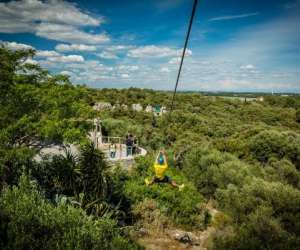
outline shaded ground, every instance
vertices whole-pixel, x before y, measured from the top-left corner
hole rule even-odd
[[[213,227],[209,226],[206,230],[200,231],[183,231],[179,229],[175,228],[171,228],[160,230],[160,231],[148,229],[143,229],[141,234],[135,237],[137,243],[144,247],[147,250],[164,250],[171,249],[182,250],[186,249],[193,250],[203,250],[207,249],[210,237],[214,231]],[[213,220],[214,216],[219,212],[208,203],[207,208],[211,215]]]

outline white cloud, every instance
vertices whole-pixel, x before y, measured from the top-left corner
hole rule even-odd
[[[286,60],[288,58],[294,58],[295,62],[299,57],[299,53],[294,53],[291,51],[298,51],[300,38],[299,27],[298,23],[300,22],[300,16],[298,13],[295,15],[283,17],[258,25],[245,29],[238,33],[231,39],[223,43],[219,46],[215,46],[210,54],[211,57],[216,58],[224,58],[233,60],[237,62],[245,63],[245,61],[251,61],[251,63],[258,66],[263,63],[265,67],[269,67],[275,63]]]
[[[22,50],[33,49],[35,48],[30,45],[19,43],[14,42],[0,41],[0,45],[2,45],[7,48],[11,50]]]
[[[153,45],[149,45],[147,46],[143,46],[129,50],[127,55],[130,57],[137,58],[159,58],[168,57],[177,56],[181,55],[182,51],[181,49],[174,49],[167,47],[162,47]],[[192,54],[191,50],[187,49],[186,51],[186,55],[188,56]]]
[[[96,46],[92,45],[78,44],[59,44],[54,48],[58,51],[64,52],[73,51],[95,51],[97,50]]]
[[[126,79],[130,78],[131,77],[127,74],[121,74],[121,78]]]
[[[86,73],[87,78],[85,79],[87,80],[90,78],[89,75],[90,72],[100,75],[98,74],[113,72],[114,68],[114,67],[104,65],[99,62],[100,61],[94,60],[88,60],[83,62],[77,62],[69,63],[62,65],[63,64],[56,65],[54,65],[60,69],[62,68],[62,67],[67,70],[71,70],[74,72],[76,71],[81,74]]]
[[[24,62],[24,64],[32,64],[37,65],[38,63],[39,62],[31,58],[27,58]]]
[[[91,34],[81,30],[81,27],[92,26],[100,26],[104,21],[103,17],[93,17],[89,14],[85,13],[73,4],[67,1],[55,0],[44,1],[34,0],[22,0],[20,1],[12,1],[5,3],[0,3],[0,32],[5,33],[20,33],[29,32],[45,38],[61,41],[75,43],[83,43],[92,44],[104,42],[109,40],[109,37],[105,34]]]
[[[36,35],[46,38],[59,41],[71,42],[72,43],[77,43],[96,44],[106,42],[110,40],[108,36],[105,34],[92,34],[81,31],[75,27],[70,25],[57,24],[45,23],[41,23],[41,24],[37,26],[36,33]]]
[[[139,68],[139,66],[133,65],[120,65],[119,67],[118,65],[118,70],[125,71],[137,71]]]
[[[178,64],[180,62],[181,58],[182,57],[173,57],[175,58],[171,58],[168,63],[171,64]]]
[[[127,50],[134,48],[134,46],[130,45],[113,45],[109,46],[99,46],[97,47],[103,49],[103,51],[101,53],[95,54],[99,57],[105,59],[118,59],[120,55],[124,55],[125,54]]]
[[[12,1],[5,3],[0,3],[0,19],[6,19],[11,20],[16,24],[26,24],[29,26],[34,26],[37,22],[41,22],[60,23],[78,26],[97,26],[104,22],[104,20],[102,17],[94,18],[89,15],[84,13],[73,4],[67,1],[51,0],[44,2],[37,0],[22,0],[20,1]]]
[[[162,67],[160,70],[160,72],[169,73],[170,71],[170,69],[166,67]]]
[[[212,45],[206,44],[193,48],[193,57],[186,57],[179,86],[179,90],[188,89],[192,90],[235,91],[266,91],[274,86],[274,91],[287,90],[293,90],[300,91],[300,83],[299,47],[300,36],[298,24],[300,20],[300,16],[292,18],[288,15],[262,24],[250,26],[238,32],[230,34],[230,39]],[[109,52],[120,57],[120,60],[113,61],[97,60],[86,60],[79,58],[69,58],[64,55],[54,56],[39,59],[39,63],[54,72],[68,72],[73,82],[87,84],[93,87],[124,87],[135,86],[171,90],[173,86],[181,56],[181,49],[155,45],[144,46],[112,45],[89,45],[77,42],[76,45],[94,46],[97,50],[93,55],[102,51]],[[122,57],[130,53],[136,57]],[[66,44],[70,50],[76,48]]]
[[[117,55],[112,52],[106,51],[104,51],[99,54],[96,55],[100,57],[100,58],[107,59],[117,59],[118,57]]]
[[[51,62],[61,62],[65,63],[74,62],[84,62],[84,58],[82,56],[78,55],[69,55],[65,56],[55,57],[50,57],[47,59]]]
[[[236,15],[231,15],[223,16],[215,17],[208,20],[210,21],[220,21],[229,20],[238,19],[250,17],[259,15],[259,12],[256,12],[252,13],[248,13]]]
[[[127,50],[132,48],[134,46],[128,45],[114,45],[104,48],[108,51],[122,51]]]
[[[217,45],[199,47],[193,50],[194,56],[184,63],[183,74],[181,80],[183,86],[190,89],[224,90],[226,85],[227,90],[244,91],[267,91],[271,85],[278,91],[300,91],[300,75],[299,71],[300,63],[299,45],[300,39],[299,26],[300,18],[299,11],[287,12],[283,15],[270,21],[250,26],[236,33],[230,34],[230,39],[223,41]],[[207,65],[201,64],[201,60],[211,62]],[[228,83],[232,84],[230,88]],[[190,59],[195,60],[191,62]],[[227,83],[223,85],[220,83]]]
[[[59,73],[63,75],[67,75],[71,76],[73,73],[70,71],[68,71],[64,70],[66,71],[62,71]]]
[[[243,65],[239,68],[242,69],[251,70],[255,69],[255,66],[251,64],[247,64],[249,65]]]
[[[43,51],[44,50],[39,50],[38,52],[37,50],[36,56],[41,57],[56,57],[61,55],[55,51],[51,51],[47,50]]]

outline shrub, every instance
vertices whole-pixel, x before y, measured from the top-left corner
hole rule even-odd
[[[152,163],[150,156],[144,160],[140,159],[136,169],[132,174],[130,178],[125,185],[125,192],[127,197],[131,202],[135,206],[140,203],[145,201],[145,199],[154,199],[157,203],[158,208],[167,216],[168,216],[173,223],[188,227],[203,228],[204,217],[203,214],[204,210],[202,206],[204,199],[191,184],[187,182],[187,181],[179,171],[170,167],[166,174],[180,184],[184,182],[186,186],[181,192],[176,188],[174,188],[167,184],[155,184],[151,186],[146,186],[144,182],[145,177],[154,176],[151,167]]]
[[[299,207],[300,201],[300,191],[291,187],[292,186],[285,185],[279,182],[268,182],[263,180],[259,178],[253,178],[251,182],[247,184],[240,188],[233,185],[229,185],[227,189],[219,189],[216,196],[219,203],[225,210],[229,211],[233,214],[243,216],[249,213],[251,213],[252,209],[260,205],[266,205],[273,207],[276,213],[280,213],[284,214],[288,211],[292,213],[296,212],[297,207]],[[238,209],[235,213],[234,209]]]
[[[261,132],[249,140],[249,145],[250,149],[254,157],[261,162],[266,163],[270,158],[274,157],[278,159],[286,158],[291,160],[295,164],[298,169],[300,168],[300,136],[293,132],[280,132],[273,130],[266,130]]]
[[[20,182],[19,187],[5,188],[1,194],[0,207],[2,215],[6,219],[1,221],[1,238],[6,240],[2,246],[5,249],[136,249],[137,247],[121,236],[119,230],[116,226],[116,221],[106,218],[95,219],[88,215],[81,209],[70,206],[62,205],[55,207],[42,198],[41,194],[37,190],[30,182],[27,177],[22,176]]]
[[[295,116],[296,114],[296,122],[300,123],[300,109],[297,109],[296,112]]]
[[[283,183],[292,185],[296,188],[300,188],[300,173],[296,168],[289,160],[285,159],[279,160],[279,161],[275,159],[271,159],[268,165],[265,169],[266,174],[265,178],[268,180],[275,181],[279,181]]]
[[[228,184],[234,184],[240,186],[249,179],[253,176],[252,171],[254,169],[238,160],[235,156],[227,153],[223,153],[213,149],[205,148],[193,148],[187,155],[184,162],[183,167],[184,172],[189,179],[193,182],[199,191],[203,194],[207,196],[213,196],[218,188],[226,188]]]
[[[0,188],[5,182],[5,184],[12,185],[17,184],[23,170],[31,167],[32,163],[31,159],[34,154],[32,150],[26,147],[6,148],[2,148],[0,145]]]
[[[142,224],[140,225],[155,230],[159,231],[163,230],[166,226],[171,224],[170,220],[162,213],[157,202],[153,199],[145,198],[144,200],[138,203],[133,206],[133,211],[134,215],[137,220],[137,221]]]
[[[295,237],[290,235],[284,230],[282,228],[278,219],[271,218],[272,211],[268,208],[262,207],[249,216],[247,222],[243,223],[234,229],[236,231],[215,234],[213,242],[214,242],[213,249],[224,250],[232,249],[236,250],[253,249],[272,249],[276,250],[287,249],[297,249],[297,241]]]
[[[242,249],[242,246],[249,245],[249,249],[253,249],[257,248],[264,249],[281,249],[284,245],[289,249],[293,249],[299,239],[297,238],[300,232],[300,216],[297,210],[300,205],[300,191],[289,186],[278,182],[267,182],[255,177],[250,183],[245,185],[241,188],[231,185],[226,189],[219,189],[216,196],[220,208],[224,209],[233,219],[236,223],[235,225],[236,233],[234,237],[226,240],[227,249],[231,249],[235,245],[240,246],[236,249]]]

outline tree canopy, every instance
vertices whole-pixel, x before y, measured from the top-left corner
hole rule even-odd
[[[68,76],[51,74],[37,65],[29,63],[35,52],[31,50],[13,51],[0,47],[0,185],[1,189],[0,212],[0,249],[57,249],[65,248],[78,249],[140,249],[127,230],[127,226],[144,227],[151,225],[160,229],[168,226],[200,231],[210,227],[214,228],[208,247],[212,249],[299,249],[300,221],[299,215],[300,199],[300,129],[299,116],[300,96],[264,96],[264,101],[243,102],[238,98],[225,98],[221,96],[207,96],[200,93],[178,93],[173,114],[157,116],[150,112],[136,111],[131,108],[131,104],[139,104],[145,109],[147,105],[170,106],[171,92],[135,88],[123,89],[95,89],[72,84]],[[86,135],[92,128],[91,121],[94,117],[102,119],[102,134],[110,136],[124,136],[128,133],[134,134],[139,140],[140,145],[149,151],[147,156],[137,158],[133,169],[129,172],[109,164],[104,153],[95,148]],[[186,183],[185,189],[181,192],[163,184],[145,187],[144,178],[154,175],[152,167],[155,155],[161,147],[166,149],[170,167],[167,174],[179,183]],[[51,145],[65,145],[64,154],[44,158],[38,163],[33,157],[44,147]],[[99,111],[92,109],[96,102],[108,102],[114,107]],[[79,149],[76,155],[67,148],[69,143],[75,144]],[[218,214],[212,214],[207,205],[212,203]]]

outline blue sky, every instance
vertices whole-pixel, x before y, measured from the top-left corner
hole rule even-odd
[[[12,49],[34,48],[38,53],[30,62],[39,64],[55,73],[69,74],[73,82],[98,88],[109,87],[126,88],[130,86],[168,90],[173,88],[193,0],[134,0],[64,1],[53,0],[47,1],[23,0],[21,1],[0,1],[0,39],[2,44]],[[266,1],[248,0],[200,0],[195,19],[179,86],[180,90],[221,91],[253,91],[300,92],[300,0],[270,0]]]

